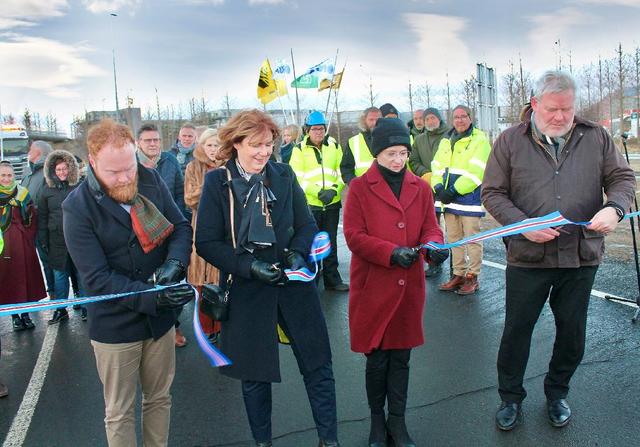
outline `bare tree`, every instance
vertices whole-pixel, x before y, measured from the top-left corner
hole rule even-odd
[[[24,126],[26,130],[31,130],[32,124],[32,118],[30,110],[27,108],[25,108],[22,118],[23,126]]]
[[[408,94],[407,92],[408,98],[409,106],[412,116],[413,114],[414,107],[413,106],[414,96],[411,82],[409,79],[408,88]]]
[[[621,43],[620,42],[617,51],[618,59],[617,57],[618,65],[618,73],[619,103],[619,109],[620,127],[619,129],[621,134],[625,130],[623,126],[624,116],[624,84],[626,75],[625,71],[624,60]]]
[[[447,103],[447,122],[451,123],[452,122],[451,115],[451,96],[449,79],[448,70],[446,73],[446,87],[445,91]]]
[[[473,110],[475,110],[477,105],[477,80],[473,75],[468,78],[462,81],[461,88],[461,94],[462,100],[467,106]]]
[[[503,93],[506,97],[507,108],[507,112],[505,115],[506,120],[510,123],[516,123],[518,115],[517,98],[517,93],[516,77],[514,71],[514,63],[509,59],[509,72],[502,77]]]
[[[231,102],[228,91],[223,98],[222,103],[222,107],[225,111],[226,109],[226,114],[227,118],[231,118]]]
[[[371,75],[369,78],[368,88],[368,92],[366,96],[366,103],[367,103],[369,107],[374,107],[378,97],[378,93],[374,93],[374,89]]]
[[[636,47],[633,60],[634,60],[635,81],[636,99],[636,112],[640,113],[640,47]]]

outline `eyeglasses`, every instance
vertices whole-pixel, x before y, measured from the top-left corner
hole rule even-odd
[[[453,119],[456,120],[464,120],[469,119],[469,115],[468,115],[464,114],[466,115],[462,115],[456,116],[454,114]]]
[[[150,139],[143,139],[141,140],[142,142],[147,144],[152,143],[158,143],[162,140],[159,138],[152,138]]]
[[[382,155],[387,159],[406,158],[410,155],[408,151],[401,151],[399,152],[383,152]]]

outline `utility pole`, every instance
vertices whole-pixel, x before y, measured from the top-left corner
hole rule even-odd
[[[115,47],[113,27],[113,18],[110,21],[111,26],[112,48],[112,57],[113,69],[114,87],[115,99],[116,115],[119,122],[119,107],[118,94],[117,83],[116,68],[115,51]],[[110,13],[110,16],[115,18],[118,15],[115,13]]]

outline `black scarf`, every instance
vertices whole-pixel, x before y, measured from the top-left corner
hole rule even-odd
[[[231,183],[232,191],[242,207],[239,230],[238,232],[236,253],[241,254],[246,250],[251,253],[258,250],[270,247],[276,243],[276,239],[271,217],[271,210],[276,198],[270,189],[265,185],[266,180],[266,168],[259,174],[250,174],[245,172],[236,159],[234,163],[230,163],[240,176],[233,176]]]
[[[383,178],[389,186],[395,197],[399,200],[401,192],[402,185],[406,171],[406,165],[398,172],[393,171],[379,164],[376,164]]]

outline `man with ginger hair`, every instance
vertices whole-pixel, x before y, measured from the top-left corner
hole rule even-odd
[[[133,136],[127,127],[110,120],[104,120],[89,130],[87,141],[90,165],[86,181],[73,191],[63,203],[65,241],[89,296],[139,292],[121,299],[99,302],[88,306],[90,327],[89,332],[104,393],[106,435],[110,447],[136,446],[135,413],[136,388],[139,381],[142,391],[142,434],[145,447],[168,445],[168,437],[171,401],[170,389],[175,372],[174,326],[176,319],[176,309],[190,301],[195,294],[188,284],[176,285],[184,279],[190,258],[192,234],[191,227],[178,208],[157,171],[138,164]],[[172,285],[177,286],[143,293],[157,285]]]

